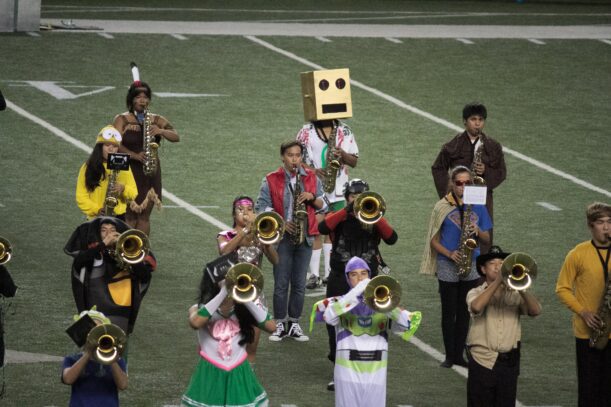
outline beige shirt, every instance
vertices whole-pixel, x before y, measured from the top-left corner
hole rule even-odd
[[[492,298],[484,310],[479,314],[475,314],[471,308],[471,304],[489,285],[485,283],[467,292],[467,303],[471,318],[467,342],[472,356],[477,363],[489,369],[493,368],[499,353],[508,352],[517,347],[521,337],[520,315],[526,312],[523,298],[517,291],[509,290],[503,286]]]

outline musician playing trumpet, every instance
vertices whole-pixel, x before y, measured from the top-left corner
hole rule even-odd
[[[451,171],[449,189],[447,195],[437,202],[432,212],[420,270],[420,274],[436,275],[438,280],[442,316],[441,320],[445,354],[441,367],[449,368],[454,364],[466,367],[467,363],[463,356],[464,348],[468,330],[469,316],[466,304],[466,293],[477,285],[479,278],[475,265],[475,259],[480,254],[479,247],[472,248],[466,243],[489,242],[488,230],[493,226],[485,205],[463,205],[464,187],[472,184],[472,173],[469,168],[458,166]]]
[[[527,289],[517,291],[510,288],[505,284],[501,271],[503,260],[510,255],[497,246],[492,246],[487,254],[479,255],[476,260],[477,271],[485,280],[483,284],[469,291],[466,300],[470,315],[470,326],[467,340],[468,358],[467,405],[471,407],[514,407],[516,403],[517,381],[519,373],[521,328],[520,315],[535,317],[541,313],[541,305],[534,295]]]
[[[352,257],[346,264],[344,277],[351,290],[344,295],[325,299],[319,302],[313,308],[314,317],[319,321],[323,320],[337,331],[337,339],[334,374],[335,392],[335,407],[362,407],[377,406],[384,407],[386,403],[386,380],[389,330],[407,341],[416,332],[421,320],[420,311],[410,312],[398,306],[390,306],[384,310],[370,308],[363,296],[372,276],[371,270],[367,262],[358,257]],[[390,295],[401,295],[395,292]]]
[[[97,363],[93,357],[94,349],[86,342],[81,352],[67,356],[63,360],[61,379],[62,383],[71,386],[70,406],[98,406],[119,407],[118,390],[125,390],[128,386],[127,366],[124,359],[118,358],[108,365]],[[83,311],[78,317],[87,315],[94,321],[96,325],[109,324],[110,320],[101,312],[92,309]]]
[[[611,334],[609,330],[611,322],[610,262],[611,242],[611,205],[595,201],[587,207],[586,218],[591,238],[576,245],[567,255],[557,279],[556,293],[561,302],[573,312],[573,331],[575,338],[577,362],[578,407],[608,407],[611,403],[611,339]]]

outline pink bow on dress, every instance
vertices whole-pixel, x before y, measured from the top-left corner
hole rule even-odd
[[[231,340],[240,330],[239,324],[235,320],[229,319],[221,319],[212,324],[210,331],[213,338],[219,341],[217,351],[223,360],[227,359],[231,356],[232,352]]]

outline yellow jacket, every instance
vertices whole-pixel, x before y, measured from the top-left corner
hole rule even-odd
[[[76,201],[78,206],[89,220],[97,216],[100,209],[103,208],[110,174],[111,171],[107,169],[106,162],[104,165],[106,177],[100,181],[100,185],[92,192],[88,191],[85,182],[86,162],[80,167],[76,189]],[[115,215],[123,215],[126,211],[127,203],[135,199],[138,194],[136,183],[131,169],[124,171],[119,171],[117,178],[117,183],[123,184],[125,188],[118,200],[119,201],[114,210]]]

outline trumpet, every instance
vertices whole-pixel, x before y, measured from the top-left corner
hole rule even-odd
[[[0,266],[9,262],[12,256],[12,246],[9,240],[5,239],[7,238],[0,237]]]
[[[257,215],[253,223],[254,231],[256,237],[261,243],[266,245],[273,244],[280,240],[284,232],[284,220],[278,213],[271,211],[263,212]]]
[[[86,344],[87,348],[94,350],[92,354],[94,360],[102,364],[109,365],[116,361],[124,352],[127,341],[126,335],[122,329],[116,325],[112,324],[103,324],[92,328],[87,337]]]
[[[150,244],[148,236],[142,231],[135,229],[129,229],[121,234],[118,238],[114,250],[113,255],[117,262],[123,265],[130,265],[139,263],[143,261],[150,251]]]
[[[365,224],[373,224],[379,221],[383,217],[386,210],[386,205],[382,196],[374,192],[367,191],[362,193],[357,196],[354,202],[354,212],[359,220],[360,221]]]
[[[525,290],[531,285],[537,274],[537,265],[534,259],[528,254],[520,252],[516,252],[508,256],[503,262],[501,266],[501,272],[503,280],[509,288],[519,291]]]
[[[379,312],[387,312],[392,310],[399,304],[401,297],[401,286],[397,280],[387,275],[378,275],[372,279],[367,285],[364,292],[364,301],[372,310]]]
[[[255,265],[248,263],[240,263],[231,267],[226,274],[225,278],[227,290],[235,301],[241,303],[252,301],[256,299],[263,290],[264,280],[261,270]]]

